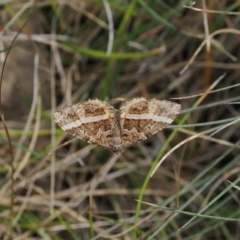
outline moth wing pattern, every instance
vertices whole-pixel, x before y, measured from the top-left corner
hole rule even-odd
[[[68,133],[92,144],[99,145],[103,147],[110,148],[112,136],[112,122],[116,109],[107,102],[96,99],[94,100],[90,100],[64,108],[54,113],[53,117],[58,126]]]
[[[172,123],[172,122],[181,111],[181,105],[171,101],[154,99],[146,99],[141,97],[122,101],[119,111],[116,109],[106,101],[94,100],[90,100],[64,108],[54,113],[53,117],[55,121],[62,129],[70,134],[90,143],[111,149],[114,153],[120,153],[123,149],[143,140],[144,140],[155,134]]]
[[[163,100],[139,98],[134,98],[123,102],[120,108],[120,122],[122,129],[122,148],[128,147],[138,142],[146,139],[155,134],[161,130],[167,127],[176,117],[180,113],[181,109],[181,105],[171,101]]]

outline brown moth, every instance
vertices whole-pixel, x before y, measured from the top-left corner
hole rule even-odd
[[[114,108],[112,105],[107,102],[96,99],[94,100],[90,100],[61,109],[53,114],[54,121],[65,131],[66,131],[72,135],[90,143],[111,149],[115,153],[120,153],[123,149],[148,138],[168,126],[174,120],[181,110],[181,105],[174,102],[164,100],[150,99],[148,100],[143,97],[125,100],[121,103],[119,110]]]

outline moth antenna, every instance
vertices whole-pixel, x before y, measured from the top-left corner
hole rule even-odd
[[[110,100],[111,101],[116,101],[123,102],[127,100],[126,98],[115,98]]]

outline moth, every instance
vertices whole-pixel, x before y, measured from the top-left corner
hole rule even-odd
[[[116,154],[120,153],[123,149],[148,138],[171,124],[181,110],[181,105],[171,101],[154,99],[147,99],[140,97],[122,101],[119,109],[114,108],[109,102],[96,99],[90,100],[64,108],[54,113],[53,116],[54,120],[60,128],[72,135],[77,137],[89,143],[101,146],[110,149]]]

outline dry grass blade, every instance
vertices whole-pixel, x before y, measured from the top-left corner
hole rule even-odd
[[[11,175],[10,184],[11,198],[10,207],[9,226],[9,232],[8,230],[9,238],[13,240],[13,230],[14,224],[13,220],[14,216],[14,201],[15,197],[14,186],[14,173],[15,175],[14,163],[13,148],[11,139],[6,122],[5,121],[3,112],[2,107],[2,88],[4,72],[8,57],[8,56],[13,45],[17,37],[21,31],[26,25],[31,16],[30,14],[29,18],[28,18],[21,27],[19,31],[16,35],[11,43],[9,48],[7,51],[3,64],[0,76],[0,114],[1,118],[4,128],[7,138],[9,147],[9,153],[11,157],[11,162],[10,167],[11,165],[11,170],[10,177]],[[35,9],[37,4],[37,0],[33,2],[33,8],[32,15]],[[1,190],[0,195],[2,192]]]

